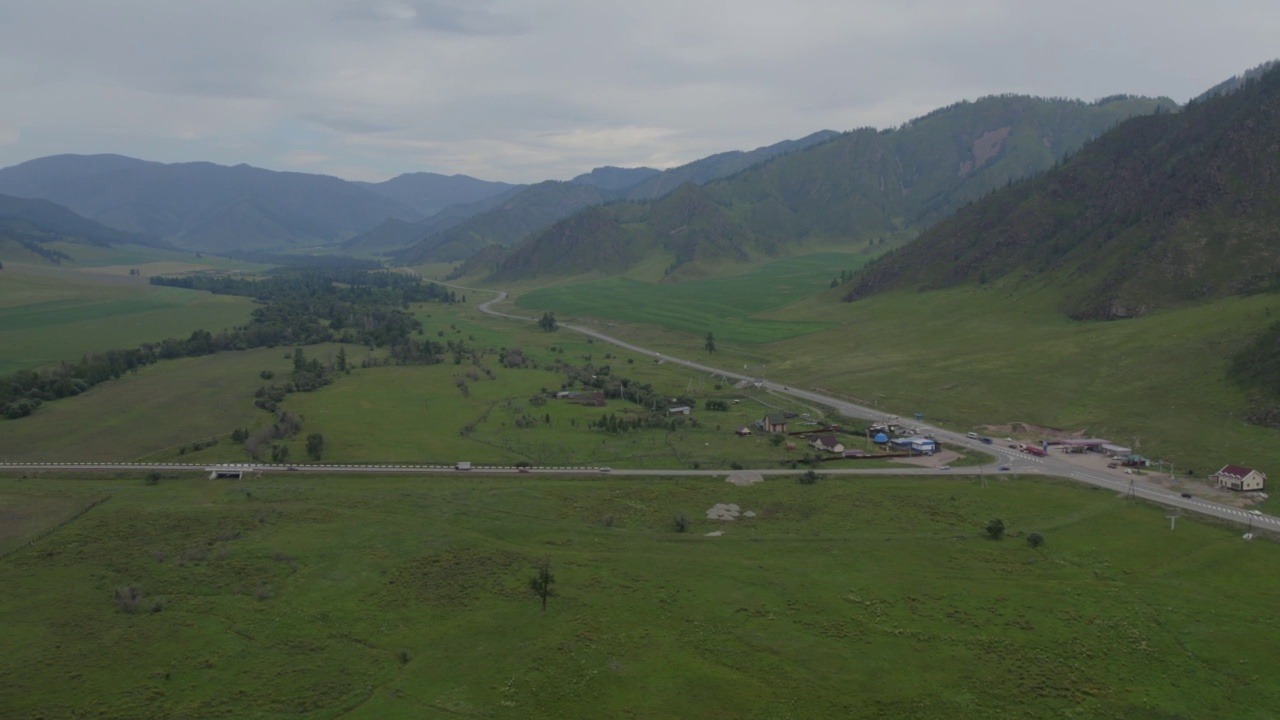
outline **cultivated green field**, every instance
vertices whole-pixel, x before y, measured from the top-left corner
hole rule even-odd
[[[292,364],[284,358],[285,348],[253,350],[159,362],[116,380],[97,385],[81,395],[43,404],[32,416],[16,420],[0,420],[0,456],[11,461],[128,461],[158,454],[168,448],[176,459],[178,446],[229,434],[234,428],[267,422],[269,416],[253,406],[253,392],[265,382],[258,376],[263,369],[285,374]],[[210,459],[238,459],[244,457],[240,447],[222,444],[205,452],[196,463]]]
[[[532,291],[522,294],[516,301],[520,307],[542,311],[549,310],[562,317],[587,316],[609,320],[649,323],[703,337],[709,331],[720,341],[731,343],[760,343],[778,341],[816,331],[831,324],[821,319],[790,319],[783,321],[760,318],[759,313],[780,308],[824,289],[844,270],[856,270],[866,262],[867,257],[844,253],[821,253],[766,263],[743,275],[672,284],[648,283],[622,277]]]
[[[1240,541],[1239,531],[1182,519],[1171,533],[1163,511],[1066,483],[1014,479],[983,488],[971,480],[829,480],[810,486],[779,480],[743,488],[713,480],[349,478],[290,475],[238,481],[38,478],[0,480],[5,517],[64,517],[68,510],[111,496],[79,519],[0,560],[0,705],[9,718],[136,717],[266,718],[577,717],[694,718],[1271,718],[1280,702],[1279,620],[1263,606],[1280,591],[1275,543]],[[550,560],[557,592],[544,613],[527,586],[535,561]],[[733,501],[758,516],[728,524],[701,519],[708,506]],[[141,593],[135,615],[120,610],[112,593],[129,585]],[[1012,535],[999,542],[984,539],[982,527],[992,517],[1004,518]],[[1035,551],[1018,535],[1042,532],[1047,542]],[[687,533],[673,529],[677,513],[693,519]]]
[[[246,322],[254,305],[248,298],[215,295],[149,285],[145,276],[129,276],[126,265],[111,265],[90,269],[14,263],[6,263],[0,279],[0,375],[78,359],[88,352],[131,347],[172,337],[187,336],[196,328],[214,332]],[[195,267],[173,263],[138,267],[149,275],[159,271],[174,272]],[[100,258],[106,263],[129,259],[127,252]],[[142,247],[144,254],[157,252]],[[102,248],[88,248],[105,254]]]

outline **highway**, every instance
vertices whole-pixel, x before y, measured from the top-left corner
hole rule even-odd
[[[1051,456],[1038,457],[993,444],[985,444],[964,434],[915,422],[921,433],[931,434],[939,441],[995,455],[997,461],[993,466],[942,468],[921,467],[885,468],[814,468],[824,476],[936,476],[993,477],[1018,474],[1038,474],[1062,477],[1192,513],[1196,513],[1267,530],[1280,531],[1280,518],[1180,494],[1135,480],[1111,477]],[[579,466],[541,466],[527,469],[509,466],[476,466],[464,471],[452,465],[396,464],[291,464],[253,463],[221,464],[159,463],[16,463],[0,462],[0,471],[117,472],[212,472],[362,474],[519,475],[598,476],[651,477],[660,476],[717,477],[739,472],[771,476],[796,476],[796,469],[703,470],[610,468]],[[886,413],[815,391],[796,388],[656,352],[581,326],[559,323],[561,327],[628,350],[724,378],[753,381],[773,392],[825,405],[848,418],[880,421]],[[508,298],[504,291],[478,306],[480,311],[493,316],[529,322],[535,319],[501,312],[491,306]],[[476,288],[460,288],[472,291],[483,291]]]

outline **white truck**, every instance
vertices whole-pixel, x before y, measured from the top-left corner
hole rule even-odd
[[[455,469],[460,471],[464,471],[472,469],[472,463],[468,461],[460,461],[455,464]]]

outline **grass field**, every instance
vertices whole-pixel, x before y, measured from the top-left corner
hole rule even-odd
[[[287,477],[238,481],[107,479],[0,479],[4,511],[55,515],[109,493],[111,498],[69,525],[1,560],[0,704],[7,717],[398,718],[440,717],[1027,718],[1269,718],[1280,705],[1280,661],[1272,647],[1280,622],[1259,605],[1280,592],[1275,543],[1240,541],[1239,531],[1183,519],[1171,533],[1163,511],[1066,483],[1019,480],[980,485],[956,480],[770,481],[746,488],[711,481]],[[535,562],[550,560],[557,591],[544,614],[527,585]],[[735,502],[759,516],[731,524],[703,520],[704,510],[717,502]],[[131,584],[144,598],[136,615],[118,610],[112,591]],[[981,527],[992,517],[1004,518],[1011,535],[999,543],[984,538]],[[681,512],[693,520],[688,532],[676,533],[671,519]],[[1042,532],[1047,542],[1035,551],[1018,535]]]
[[[76,360],[88,352],[131,347],[169,337],[185,336],[200,328],[215,332],[247,321],[253,305],[247,298],[215,295],[149,285],[145,277],[129,276],[126,266],[104,266],[92,270],[14,263],[6,263],[0,287],[0,375],[69,360]],[[164,265],[165,271],[177,271],[178,266]]]
[[[560,317],[587,316],[609,320],[650,323],[703,337],[710,331],[718,341],[733,343],[758,343],[778,341],[816,331],[830,324],[821,320],[807,319],[770,320],[760,317],[759,313],[780,308],[823,289],[844,269],[855,270],[866,262],[867,257],[843,253],[821,253],[767,263],[743,275],[672,284],[648,283],[622,277],[532,291],[522,294],[516,301],[520,307],[539,311],[550,310]]]

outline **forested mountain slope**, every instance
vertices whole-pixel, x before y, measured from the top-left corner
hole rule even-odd
[[[1274,288],[1280,273],[1280,72],[1274,70],[1244,82],[1237,90],[1189,105],[1180,113],[1134,118],[1102,136],[1055,170],[986,197],[865,270],[845,299],[855,300],[887,289],[942,288],[968,282],[1036,282],[1060,289],[1063,311],[1078,319],[1116,319],[1138,316],[1173,305]]]

